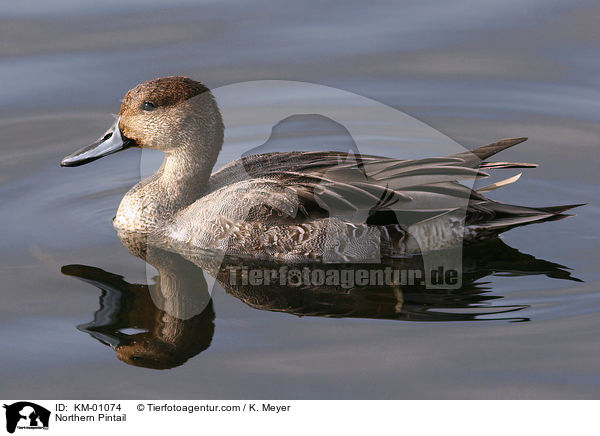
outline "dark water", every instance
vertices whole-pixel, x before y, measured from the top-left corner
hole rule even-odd
[[[4,398],[596,398],[600,392],[600,330],[599,209],[597,202],[600,130],[600,74],[598,4],[580,1],[461,2],[425,4],[417,2],[272,3],[213,3],[175,2],[167,9],[159,3],[123,2],[4,5],[0,11],[0,103],[2,134],[0,166],[1,229],[0,392]],[[319,83],[372,98],[412,115],[469,148],[504,137],[529,136],[529,142],[503,153],[499,159],[540,163],[540,168],[527,170],[519,182],[489,195],[500,201],[533,206],[588,202],[573,218],[511,230],[502,237],[508,248],[492,245],[473,257],[496,262],[475,282],[482,298],[458,298],[460,308],[519,307],[509,316],[474,316],[472,320],[411,322],[411,316],[353,317],[294,316],[277,306],[264,311],[216,285],[208,313],[181,328],[192,333],[185,340],[197,346],[184,364],[162,371],[124,364],[106,344],[106,336],[88,334],[91,322],[118,297],[122,311],[112,310],[104,334],[135,334],[133,327],[154,321],[134,321],[136,308],[145,307],[172,327],[148,299],[146,264],[125,249],[110,225],[121,197],[140,178],[140,153],[129,151],[74,170],[59,168],[59,159],[98,136],[108,127],[125,91],[145,79],[172,74],[188,75],[214,88],[241,81],[273,79]],[[403,314],[424,307],[417,294]],[[225,148],[222,163],[240,154],[240,149]],[[540,260],[524,274],[525,254]],[[60,272],[95,278],[95,286]],[[63,269],[73,263],[97,269]],[[582,282],[565,279],[569,274]]]

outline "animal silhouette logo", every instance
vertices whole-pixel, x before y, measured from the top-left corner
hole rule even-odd
[[[14,433],[17,427],[20,429],[47,429],[49,425],[49,421],[51,412],[43,407],[31,402],[22,401],[8,405],[4,405],[6,417],[6,428],[9,433]]]

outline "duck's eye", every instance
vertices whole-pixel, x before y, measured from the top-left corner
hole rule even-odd
[[[142,106],[142,109],[145,111],[152,111],[156,109],[156,107],[154,103],[150,102],[144,102]]]

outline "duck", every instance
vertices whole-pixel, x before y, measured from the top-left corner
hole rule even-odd
[[[396,258],[471,244],[493,238],[514,227],[564,218],[566,211],[581,204],[545,207],[518,206],[498,202],[486,197],[486,193],[517,181],[521,174],[478,189],[467,186],[464,182],[487,177],[490,170],[537,167],[536,163],[488,162],[490,157],[527,139],[523,137],[505,139],[451,156],[405,160],[381,156],[345,153],[338,151],[284,151],[245,156],[213,171],[224,140],[224,125],[217,102],[209,89],[202,83],[183,76],[168,76],[140,83],[126,94],[115,122],[97,141],[61,159],[61,167],[76,167],[129,148],[148,148],[164,152],[165,156],[161,166],[154,174],[138,183],[123,197],[112,223],[117,232],[144,235],[156,244],[174,249],[199,250],[255,259],[356,262],[375,257]]]

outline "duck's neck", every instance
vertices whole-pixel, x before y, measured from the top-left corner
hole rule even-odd
[[[167,154],[160,169],[151,177],[142,181],[128,192],[122,200],[113,223],[118,230],[129,232],[136,232],[151,233],[159,229],[179,211],[185,208],[204,195],[208,188],[208,181],[220,150],[220,144],[215,144],[213,148],[205,153],[198,154],[198,148],[195,153],[182,148]]]
[[[216,149],[212,148],[211,152],[203,153],[193,152],[183,148],[171,152],[166,154],[161,168],[157,171],[155,179],[164,195],[168,198],[169,202],[174,205],[179,209],[187,206],[202,196],[208,188],[208,181],[220,150],[220,145]]]

